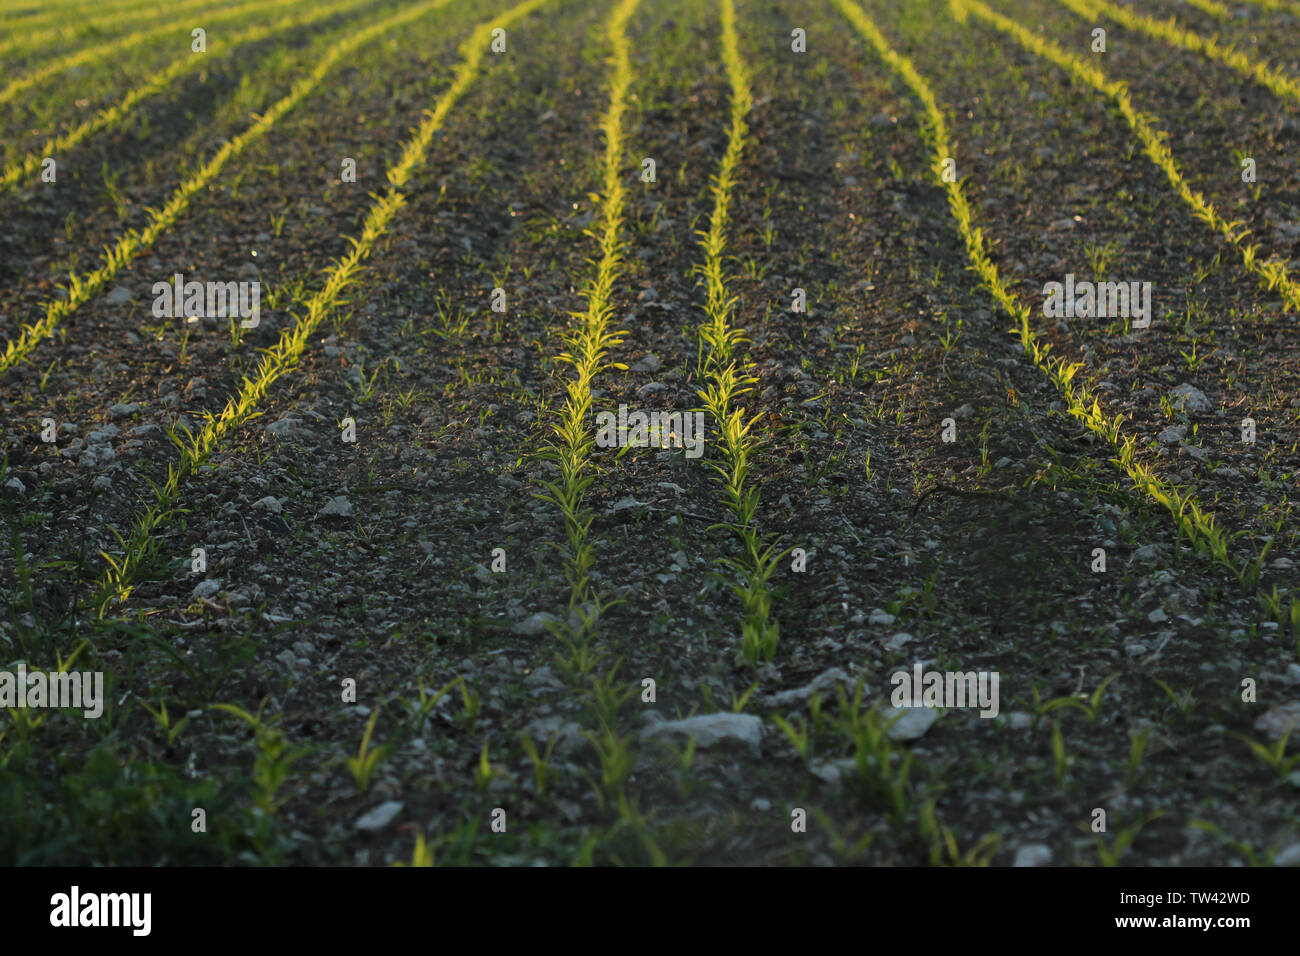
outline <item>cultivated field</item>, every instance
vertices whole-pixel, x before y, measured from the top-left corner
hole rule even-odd
[[[422,0],[0,0],[0,841],[0,862],[31,864],[474,864],[1259,865],[1300,863],[1300,337],[1300,0]]]

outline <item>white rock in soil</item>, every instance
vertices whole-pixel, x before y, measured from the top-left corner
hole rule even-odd
[[[404,808],[404,804],[399,801],[387,801],[374,808],[361,817],[356,823],[356,829],[365,832],[376,832],[384,829],[392,823]]]
[[[566,685],[549,665],[543,665],[536,668],[523,679],[523,684],[527,687],[564,690]]]
[[[1166,427],[1158,436],[1158,440],[1163,444],[1171,445],[1179,442],[1187,435],[1187,427],[1180,425]]]
[[[583,728],[577,722],[566,721],[561,716],[552,716],[535,718],[525,729],[534,740],[549,745],[550,739],[555,738],[555,754],[562,756],[572,756],[580,752],[584,747],[589,745],[589,740],[583,734]]]
[[[606,513],[614,513],[631,508],[644,507],[648,504],[637,500],[633,497],[629,496],[621,499],[610,506]]]
[[[278,421],[266,426],[265,431],[268,435],[279,438],[290,438],[302,434],[304,430],[301,419],[290,416],[286,416]]]
[[[1162,553],[1158,544],[1149,544],[1135,550],[1132,554],[1130,559],[1130,563],[1138,563],[1145,564],[1161,560]]]
[[[1027,844],[1017,848],[1012,867],[1034,867],[1050,865],[1052,860],[1052,850],[1044,844]]]
[[[1014,730],[1027,730],[1031,728],[1033,723],[1032,718],[1027,712],[1007,712],[1001,714],[996,719],[1000,722],[1004,722],[1007,727]]]
[[[93,430],[86,435],[86,443],[91,445],[98,444],[105,444],[109,442],[120,435],[121,431],[116,425],[108,424],[97,429]]]
[[[872,611],[868,619],[870,624],[886,626],[893,624],[896,619],[894,615],[890,614],[882,609],[877,608]]]
[[[110,491],[112,488],[112,479],[107,475],[98,475],[93,482],[93,489],[101,491]]]
[[[5,488],[20,496],[24,496],[26,492],[26,486],[16,477],[10,477],[5,483]]]
[[[323,517],[333,516],[344,517],[350,517],[353,513],[353,507],[350,501],[346,497],[340,496],[335,496],[320,510],[319,515]]]
[[[787,707],[801,704],[809,700],[814,693],[821,692],[824,696],[837,686],[843,684],[851,684],[851,679],[848,673],[840,667],[833,667],[821,673],[806,685],[774,694],[765,698],[765,705],[770,708]]]
[[[93,469],[102,467],[112,462],[117,455],[111,446],[104,444],[90,445],[81,456],[80,463],[82,467]]]
[[[1272,740],[1277,740],[1291,728],[1293,736],[1300,734],[1300,701],[1293,701],[1271,709],[1256,720],[1254,725],[1255,729],[1264,733]]]
[[[1300,866],[1300,843],[1293,843],[1279,851],[1274,858],[1273,863],[1274,866]]]
[[[906,644],[915,640],[914,636],[906,632],[899,632],[890,637],[885,645],[886,649],[893,651],[901,650]]]
[[[545,612],[538,612],[523,620],[515,623],[512,627],[513,633],[532,637],[541,636],[549,633],[547,625],[552,623],[559,624],[561,619],[555,615]]]
[[[584,627],[590,626],[594,627],[598,623],[600,616],[597,606],[591,602],[587,602],[579,607],[570,609],[567,620],[568,628],[575,633],[582,631]]]
[[[754,715],[730,713],[716,713],[672,721],[664,721],[652,725],[643,733],[648,737],[675,735],[686,738],[694,734],[697,748],[706,749],[724,743],[742,743],[755,752],[760,751],[763,728],[761,719]]]
[[[843,781],[844,774],[853,772],[853,761],[841,759],[833,762],[823,761],[811,761],[808,768],[812,774],[831,786],[839,786]]]
[[[901,710],[902,716],[886,731],[892,740],[900,742],[908,742],[921,738],[940,717],[938,709],[929,707],[891,708],[883,712],[887,723],[895,718]]]
[[[253,503],[252,508],[258,510],[263,510],[275,514],[279,514],[283,511],[281,503],[275,496],[267,496]]]
[[[105,299],[106,304],[113,306],[122,306],[134,300],[135,294],[128,286],[118,286],[108,293]]]
[[[197,599],[205,599],[215,596],[221,589],[220,581],[215,579],[206,579],[195,586],[192,593],[193,597]]]
[[[1189,383],[1182,383],[1170,391],[1170,398],[1174,406],[1180,410],[1189,413],[1207,413],[1213,411],[1214,407],[1204,393]]]

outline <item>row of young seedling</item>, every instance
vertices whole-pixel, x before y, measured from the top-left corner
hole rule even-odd
[[[779,642],[779,622],[772,614],[771,578],[783,556],[778,543],[760,532],[758,519],[759,491],[750,480],[750,470],[757,445],[753,428],[760,415],[748,416],[741,402],[756,382],[751,362],[739,352],[747,341],[743,331],[731,324],[737,300],[728,290],[724,269],[728,225],[739,164],[748,132],[747,117],[752,106],[749,73],[739,49],[733,0],[720,0],[722,56],[730,88],[726,150],[711,181],[712,208],[708,230],[699,235],[704,258],[701,269],[706,292],[705,317],[698,330],[702,377],[706,384],[699,394],[718,431],[722,462],[710,462],[717,475],[729,520],[722,525],[734,535],[741,555],[720,559],[733,578],[731,589],[742,605],[741,652],[751,664],[774,658]]]
[[[253,415],[273,383],[296,366],[313,334],[338,305],[345,290],[362,276],[364,258],[387,233],[390,223],[405,204],[408,185],[426,158],[434,137],[452,109],[478,76],[494,29],[502,29],[542,6],[548,0],[529,0],[476,28],[461,46],[461,60],[450,84],[406,143],[399,160],[387,171],[388,189],[372,203],[359,236],[349,240],[351,251],[323,271],[318,289],[306,301],[304,314],[267,350],[254,373],[244,379],[238,392],[229,399],[219,415],[210,415],[201,429],[178,440],[179,460],[169,465],[167,481],[155,489],[155,502],[139,515],[119,558],[104,554],[108,567],[94,593],[93,604],[101,617],[112,607],[127,600],[143,569],[157,564],[158,532],[174,516],[184,480],[216,450],[226,435]],[[313,76],[317,83],[337,58],[448,1],[434,0],[381,22],[350,38]]]
[[[339,14],[357,10],[368,5],[364,0],[344,0],[340,2],[309,8],[297,8],[271,23],[258,22],[231,33],[220,32],[209,35],[206,54],[200,55],[186,53],[153,73],[113,102],[65,131],[51,136],[38,148],[7,163],[0,175],[0,194],[18,186],[39,181],[57,183],[58,167],[61,158],[92,137],[114,128],[131,116],[140,104],[170,89],[178,79],[211,67],[211,59],[233,54],[239,49],[277,36],[287,31],[310,27]]]
[[[1240,222],[1226,220],[1208,199],[1190,186],[1169,149],[1166,135],[1156,128],[1157,121],[1135,108],[1125,83],[1109,79],[1097,66],[1036,34],[1012,20],[997,13],[979,0],[953,0],[952,9],[959,18],[974,16],[1012,39],[1026,50],[1052,64],[1108,98],[1135,135],[1145,157],[1162,172],[1181,201],[1220,238],[1239,253],[1243,267],[1257,279],[1266,291],[1279,293],[1288,312],[1300,312],[1300,285],[1290,276],[1283,261],[1259,259],[1259,244],[1246,242],[1250,230]],[[1203,54],[1260,84],[1279,97],[1300,103],[1300,85],[1247,56],[1179,28],[1174,21],[1156,21],[1107,3],[1090,0],[1062,0],[1079,15],[1095,17],[1104,14],[1132,29],[1174,46]],[[1253,590],[1259,579],[1266,556],[1276,538],[1269,538],[1254,554],[1237,561],[1228,559],[1228,539],[1223,535],[1206,534],[1203,542],[1215,561],[1232,571],[1247,591]],[[1175,498],[1174,505],[1194,512],[1196,506],[1192,500]],[[1193,529],[1200,523],[1193,512],[1190,522],[1179,521],[1180,530]],[[1134,442],[1127,440],[1120,456],[1131,460]],[[1183,355],[1194,368],[1196,356]]]
[[[1050,62],[1109,99],[1137,137],[1147,158],[1164,174],[1179,197],[1199,219],[1239,252],[1245,268],[1256,276],[1266,290],[1278,292],[1292,309],[1300,313],[1300,286],[1288,274],[1284,263],[1276,260],[1261,262],[1258,257],[1259,245],[1244,243],[1248,232],[1241,223],[1224,219],[1208,200],[1188,184],[1167,145],[1167,136],[1156,129],[1151,118],[1136,110],[1124,82],[1110,79],[1095,65],[991,9],[980,0],[951,0],[954,13],[963,19],[972,14],[1013,39],[1026,50]],[[1300,84],[1275,77],[1263,67],[1250,61],[1243,53],[1227,57],[1227,62],[1246,77],[1255,79],[1275,92],[1300,103]],[[1091,8],[1095,4],[1071,0],[1067,5]],[[1168,23],[1149,22],[1163,28],[1168,28]],[[1148,18],[1136,17],[1137,22],[1146,22]]]
[[[605,28],[610,54],[608,103],[599,123],[604,141],[597,215],[587,232],[597,245],[593,271],[582,283],[586,309],[572,314],[573,324],[563,335],[564,350],[557,357],[570,371],[564,382],[564,400],[550,440],[539,456],[557,465],[559,477],[546,483],[542,499],[556,506],[563,518],[565,539],[560,545],[568,588],[568,615],[550,630],[560,643],[557,659],[561,674],[585,703],[591,727],[584,732],[595,752],[599,768],[587,776],[599,806],[612,820],[609,829],[592,828],[580,849],[579,861],[592,862],[598,849],[628,833],[657,860],[662,857],[625,785],[637,762],[633,735],[622,727],[622,710],[639,688],[625,685],[618,679],[619,661],[608,667],[607,654],[596,641],[600,620],[615,603],[599,593],[591,578],[596,544],[591,532],[594,515],[586,495],[596,478],[592,421],[592,384],[602,372],[625,369],[625,365],[609,360],[610,352],[621,344],[626,332],[612,328],[615,289],[624,269],[627,187],[623,180],[629,102],[634,77],[627,28],[640,0],[623,0],[612,9]],[[538,789],[545,787],[547,762],[556,740],[552,738],[543,754],[527,735],[523,743],[536,768]]]
[[[1057,0],[1064,6],[1080,17],[1096,23],[1105,18],[1121,24],[1128,29],[1160,41],[1170,46],[1196,53],[1228,67],[1247,79],[1260,84],[1278,96],[1300,103],[1300,82],[1239,50],[1184,28],[1180,25],[1175,17],[1159,20],[1106,0]],[[960,4],[970,0],[955,0]]]
[[[835,5],[919,100],[923,108],[922,133],[931,148],[933,173],[947,196],[950,210],[972,267],[990,294],[1014,321],[1023,350],[1060,392],[1068,412],[1115,451],[1114,461],[1135,488],[1170,511],[1181,536],[1186,536],[1191,545],[1232,571],[1247,590],[1253,590],[1261,572],[1265,554],[1258,553],[1239,562],[1230,555],[1230,537],[1193,497],[1158,475],[1136,457],[1137,440],[1122,433],[1122,416],[1109,417],[1102,409],[1099,398],[1087,384],[1075,380],[1084,364],[1049,355],[1050,348],[1032,328],[1030,308],[1010,291],[989,256],[982,230],[977,226],[960,178],[950,173],[954,152],[945,117],[929,84],[908,58],[898,53],[861,6],[851,0],[834,0]],[[974,10],[977,0],[967,0],[966,6]]]
[[[406,144],[400,159],[388,171],[389,188],[373,202],[360,235],[351,241],[352,251],[323,272],[317,292],[306,298],[306,314],[268,351],[253,377],[245,379],[238,394],[196,434],[173,436],[181,450],[178,462],[170,466],[168,481],[156,490],[157,502],[141,515],[120,559],[104,555],[111,565],[93,601],[102,617],[113,603],[124,601],[137,578],[171,562],[155,560],[156,534],[173,516],[184,482],[220,444],[223,437],[253,414],[273,381],[293,368],[321,323],[336,309],[345,290],[360,278],[364,260],[387,233],[389,225],[406,200],[406,190],[450,112],[478,76],[494,30],[501,30],[543,6],[546,0],[530,0],[476,28],[461,47],[462,59],[450,83]],[[275,727],[279,717],[266,718],[231,705],[217,705],[248,723],[253,730],[256,753],[252,774],[255,820],[246,828],[261,862],[274,862],[287,849],[271,822],[282,799],[277,794],[306,751],[291,746],[284,734]],[[362,794],[395,744],[391,740],[376,746],[373,739],[380,710],[376,706],[367,723],[357,755],[346,761]],[[164,701],[155,708],[144,703],[171,744],[186,728],[189,719],[168,712]],[[472,733],[479,700],[466,682],[460,681],[466,727]],[[418,716],[425,719],[434,705],[451,690],[455,682],[431,697],[421,688]],[[483,790],[493,774],[485,745],[476,777]],[[467,853],[473,834],[467,829],[452,836],[458,847]]]
[[[24,92],[37,86],[55,76],[119,55],[153,41],[173,37],[180,31],[190,34],[191,49],[197,52],[206,49],[206,26],[196,26],[189,30],[176,23],[169,23],[117,39],[82,47],[74,51],[47,61],[27,72],[14,77],[0,87],[0,105],[7,104]],[[275,12],[299,4],[301,0],[274,0],[269,4],[249,4],[226,11],[209,14],[204,18],[206,25],[217,26],[239,22],[260,9],[260,13]]]
[[[953,0],[952,9],[961,20],[973,15],[1013,39],[1031,54],[1041,57],[1110,99],[1139,141],[1144,154],[1160,170],[1192,213],[1240,253],[1244,268],[1255,275],[1266,290],[1278,292],[1291,310],[1300,311],[1300,285],[1290,278],[1282,261],[1260,262],[1257,245],[1244,243],[1248,231],[1241,223],[1225,220],[1208,200],[1188,184],[1167,145],[1167,137],[1156,129],[1152,120],[1135,108],[1124,83],[1108,79],[1098,67],[997,13],[979,0]],[[1144,473],[1133,477],[1136,484],[1177,515],[1180,533],[1186,533],[1194,547],[1206,549],[1216,562],[1233,572],[1246,591],[1254,591],[1274,539],[1270,538],[1254,554],[1237,562],[1228,558],[1229,537],[1213,527],[1213,517],[1202,514],[1195,501],[1170,487],[1153,487],[1149,470],[1134,463],[1136,440],[1124,437],[1117,445],[1122,466],[1133,475],[1133,468]],[[1243,75],[1257,80],[1277,94],[1300,100],[1300,85],[1276,79],[1267,68],[1251,62],[1244,54],[1223,52],[1213,45],[1204,52],[1226,62]],[[1126,25],[1189,49],[1197,49],[1197,44],[1167,24],[1123,12]],[[1057,362],[1057,375],[1062,375],[1074,368]],[[1117,419],[1112,444],[1119,438]],[[1088,1],[1078,6],[1101,6]]]
[[[192,21],[194,13],[212,6],[211,0],[183,0],[170,6],[170,16],[164,15],[164,24],[159,24],[159,15],[153,0],[130,0],[126,3],[84,4],[95,9],[94,15],[86,17],[66,8],[55,8],[21,17],[6,18],[4,22],[11,35],[0,43],[0,55],[16,59],[61,52],[85,37],[95,39],[103,36],[105,32],[122,31],[114,40],[130,43],[138,34],[146,32],[139,27],[177,26]]]
[[[296,108],[338,67],[346,64],[348,57],[367,44],[445,5],[451,0],[428,0],[373,23],[342,38],[321,54],[310,71],[295,82],[290,92],[262,112],[250,127],[228,141],[196,171],[181,183],[161,209],[150,210],[148,223],[141,229],[127,231],[107,250],[101,266],[84,275],[70,274],[66,296],[53,298],[42,307],[43,315],[35,322],[24,327],[20,335],[9,342],[0,358],[0,374],[27,358],[59,325],[99,292],[130,263],[156,244],[161,235],[174,225],[223,170],[254,143],[266,136],[285,115]]]
[[[952,831],[935,816],[946,786],[933,770],[919,780],[914,753],[894,740],[889,730],[903,715],[889,716],[877,706],[863,707],[863,681],[859,680],[849,693],[842,684],[836,688],[833,710],[819,691],[810,697],[808,717],[774,715],[772,719],[804,765],[820,775],[840,766],[872,810],[883,813],[893,832],[904,834],[914,825],[932,865],[988,865],[1002,842],[996,832],[979,837],[966,852],[960,852]],[[1095,728],[1102,716],[1108,689],[1119,674],[1111,674],[1087,694],[1070,694],[1044,700],[1036,684],[1031,689],[1029,734],[1038,734],[1045,720],[1050,726],[1047,760],[1042,766],[1042,777],[1064,793],[1071,793],[1084,783],[1077,770],[1079,755],[1070,753],[1064,731],[1066,715],[1078,712]],[[1115,866],[1143,827],[1167,812],[1158,810],[1122,827],[1107,826],[1105,807],[1098,807],[1074,825],[1092,838],[1100,864]],[[1144,789],[1150,773],[1142,765],[1152,738],[1151,727],[1131,731],[1121,774],[1108,764],[1102,771],[1134,796]],[[1233,734],[1282,788],[1300,763],[1300,755],[1286,756],[1290,729],[1270,745],[1241,734]],[[1180,693],[1158,678],[1151,679],[1162,695],[1161,720],[1175,727],[1185,727],[1202,702],[1188,690]],[[1193,819],[1190,824],[1215,835],[1238,851],[1252,865],[1267,865],[1281,843],[1260,850],[1230,837],[1212,821]],[[822,822],[845,863],[864,853],[877,834],[869,832],[854,844],[841,838],[823,815]],[[983,758],[975,756],[975,772],[984,773]],[[1242,690],[1243,698],[1253,695],[1252,687]]]

